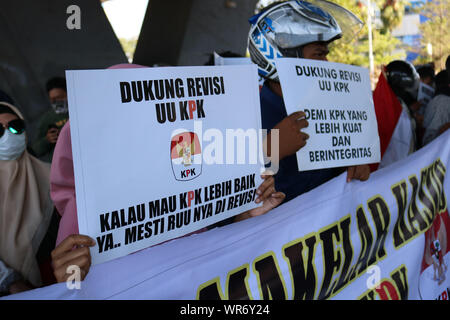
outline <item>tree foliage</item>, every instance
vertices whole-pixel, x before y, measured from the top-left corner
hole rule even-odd
[[[432,60],[434,63],[437,71],[438,70],[445,68],[445,61],[450,52],[450,22],[449,18],[450,14],[450,0],[435,0],[427,2],[417,10],[420,14],[428,19],[419,26],[422,35],[421,42],[422,49],[421,56],[428,56],[427,47],[429,43],[432,45]]]
[[[405,6],[407,2],[406,0],[377,0],[376,2],[380,10],[380,17],[383,23],[383,25],[381,29],[381,33],[391,32],[397,27],[401,24],[404,14],[405,10]]]
[[[357,36],[353,38],[350,42],[336,41],[336,44],[330,47],[330,61],[334,61],[349,64],[369,67],[369,47],[368,26],[366,22]],[[372,42],[375,71],[377,75],[381,66],[386,64],[393,60],[402,58],[403,52],[394,53],[401,45],[400,41],[390,34],[389,28],[381,29],[376,29],[373,25],[372,30]],[[334,2],[346,8],[351,11],[364,22],[367,21],[368,12],[367,7],[364,3],[356,3],[352,0],[335,0]]]
[[[123,49],[123,50],[127,57],[127,59],[131,62],[133,58],[137,43],[138,38],[127,38],[129,39],[124,38],[120,38],[119,41]]]

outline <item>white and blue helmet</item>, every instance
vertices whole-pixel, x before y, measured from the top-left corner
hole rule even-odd
[[[251,26],[248,38],[248,46],[251,59],[258,66],[259,74],[265,78],[278,80],[274,59],[282,57],[298,57],[298,50],[292,50],[314,42],[331,42],[342,37],[344,31],[340,28],[349,29],[357,33],[361,28],[363,24],[354,14],[339,5],[323,0],[311,0],[307,1],[292,0],[278,3],[268,7],[258,14],[249,19]]]

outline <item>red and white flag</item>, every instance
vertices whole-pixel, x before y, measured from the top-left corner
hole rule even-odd
[[[401,103],[389,85],[384,72],[381,71],[377,85],[373,93],[374,106],[378,125],[378,131],[380,139],[380,145],[381,159],[380,163],[372,164],[370,169],[374,171],[406,157],[415,150],[414,128],[407,108],[402,107]]]

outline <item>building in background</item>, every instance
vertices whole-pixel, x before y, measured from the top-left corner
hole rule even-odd
[[[405,7],[405,11],[403,19],[401,25],[393,30],[392,35],[402,41],[406,46],[406,60],[414,63],[416,59],[420,56],[420,52],[423,50],[421,42],[421,33],[419,29],[419,25],[428,19],[418,13],[414,10],[418,8],[428,0],[410,0]]]

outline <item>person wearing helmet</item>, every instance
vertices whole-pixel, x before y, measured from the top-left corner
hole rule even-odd
[[[282,57],[294,57],[327,61],[328,45],[335,40],[344,37],[352,37],[361,29],[362,23],[353,13],[336,4],[321,0],[310,0],[309,2],[301,1],[285,1],[273,3],[248,20],[251,26],[248,38],[248,46],[252,62],[258,65],[258,73],[266,79],[260,93],[262,127],[269,130],[274,129],[279,129],[279,168],[275,178],[277,190],[281,191],[286,194],[286,202],[314,188],[343,172],[340,168],[332,168],[299,172],[295,154],[306,142],[309,137],[306,133],[300,131],[309,125],[302,110],[288,116],[286,110],[276,68],[275,59]],[[370,173],[369,165],[360,165],[347,168],[347,182],[353,179],[368,180]],[[268,136],[267,156],[271,157],[270,132]]]
[[[386,74],[389,85],[402,105],[402,114],[397,124],[396,131],[399,132],[403,132],[403,134],[399,136],[394,132],[390,143],[391,145],[394,138],[399,143],[395,154],[395,158],[388,162],[393,162],[402,159],[416,150],[418,145],[416,135],[416,117],[421,104],[417,100],[420,81],[420,77],[414,66],[410,62],[401,60],[395,60],[386,65]],[[379,166],[383,168],[385,161],[383,158]],[[417,119],[421,124],[423,117]],[[406,148],[401,148],[400,144],[406,145]],[[405,119],[402,120],[402,115]]]
[[[386,73],[388,82],[390,86],[398,98],[404,103],[412,110],[418,109],[412,105],[417,104],[417,99],[420,82],[420,76],[413,65],[410,62],[401,60],[394,60],[389,63],[386,67]]]

